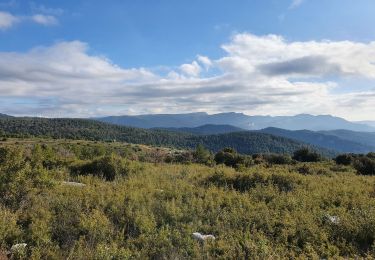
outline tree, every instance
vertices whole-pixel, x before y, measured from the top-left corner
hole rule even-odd
[[[304,147],[294,152],[293,159],[302,162],[318,162],[322,160],[322,156],[317,153],[313,151],[306,147]]]
[[[237,151],[232,148],[224,148],[224,149],[220,151],[215,155],[214,159],[217,164],[224,164],[227,166],[236,168],[240,166],[241,165],[248,166],[252,165],[253,161],[251,157],[238,154]]]
[[[363,156],[365,157],[360,157],[355,160],[354,163],[354,167],[357,171],[359,174],[366,175],[375,175],[375,159],[373,159]]]
[[[337,164],[341,165],[345,165],[347,166],[352,164],[354,158],[353,155],[349,154],[343,154],[339,155],[334,159],[336,163]]]
[[[196,148],[193,155],[196,162],[205,164],[210,162],[211,156],[211,155],[210,151],[205,148],[202,144],[199,144]]]

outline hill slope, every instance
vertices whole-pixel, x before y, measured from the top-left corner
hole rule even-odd
[[[360,132],[345,130],[333,130],[331,131],[320,131],[320,133],[323,133],[329,135],[338,137],[345,140],[349,140],[355,142],[365,145],[369,145],[375,147],[375,132]]]
[[[220,134],[228,133],[245,131],[246,130],[230,125],[219,125],[207,124],[200,126],[191,128],[187,127],[177,128],[170,127],[172,128],[157,128],[159,129],[178,132],[182,132],[201,135]]]
[[[107,124],[92,120],[78,119],[57,119],[35,118],[4,118],[0,120],[0,132],[3,131],[5,135],[30,136],[40,136],[58,138],[63,138],[93,140],[116,140],[131,143],[152,145],[165,146],[180,148],[194,148],[200,143],[212,151],[217,151],[225,147],[233,147],[241,153],[247,154],[258,153],[291,153],[307,144],[293,140],[264,133],[248,132],[240,132],[216,135],[208,135],[202,136],[185,133],[170,132],[163,130],[148,130]],[[334,153],[322,148],[314,149],[325,155],[331,155]]]
[[[274,127],[291,130],[301,130],[305,129],[314,131],[325,130],[346,129],[356,131],[375,132],[375,128],[367,125],[348,121],[341,118],[328,115],[323,115],[315,116],[306,114],[302,114],[294,116],[250,116],[240,113],[222,113],[210,115],[206,113],[191,113],[189,114],[161,114],[147,115],[125,116],[116,116],[96,118],[96,120],[109,123],[144,128],[169,128],[196,127],[207,124],[222,125],[230,125],[248,130],[258,130],[270,127]]]
[[[284,137],[306,143],[312,145],[322,147],[342,153],[367,153],[375,150],[375,133],[365,132],[356,132],[345,130],[323,131],[317,132],[306,130],[288,130],[270,127],[260,130],[256,130],[254,131]],[[228,125],[205,125],[193,128],[164,128],[164,130],[202,135],[203,135],[238,132],[244,131],[243,129]]]
[[[281,129],[277,128],[267,128],[259,131],[259,132],[266,133],[278,136],[289,138],[325,148],[335,150],[342,153],[367,153],[375,150],[375,146],[372,146],[368,143],[364,143],[358,142],[353,139],[347,139],[341,138],[339,133],[342,133],[341,136],[345,135],[341,131],[336,131],[316,132],[305,130],[298,130],[294,131]],[[337,133],[337,136],[329,133]],[[358,132],[356,132],[348,131],[354,134]],[[365,133],[369,135],[372,133]]]

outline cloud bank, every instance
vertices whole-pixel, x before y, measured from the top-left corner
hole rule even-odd
[[[90,55],[88,45],[79,41],[57,43],[51,46],[35,48],[25,53],[0,53],[0,111],[20,115],[67,116],[91,116],[116,114],[167,113],[202,111],[211,112],[237,111],[252,114],[263,114],[282,115],[302,113],[323,114],[332,114],[352,119],[374,119],[375,109],[375,90],[370,88],[345,88],[340,84],[347,79],[375,82],[375,42],[366,43],[347,41],[318,41],[290,42],[277,35],[258,36],[246,33],[235,34],[229,42],[221,46],[225,53],[223,57],[215,59],[200,55],[190,63],[182,64],[170,69],[165,75],[157,74],[146,68],[121,68],[103,56]]]

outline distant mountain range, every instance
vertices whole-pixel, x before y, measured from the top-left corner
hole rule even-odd
[[[125,116],[99,118],[95,120],[81,119],[56,119],[12,117],[0,113],[0,132],[12,135],[50,136],[56,138],[66,138],[100,140],[116,140],[134,143],[191,148],[200,143],[204,144],[213,151],[228,146],[233,147],[244,153],[273,152],[285,152],[289,153],[295,148],[307,144],[326,154],[343,153],[366,153],[375,151],[375,130],[368,125],[350,122],[340,118],[329,116],[322,116],[300,115],[287,117],[249,116],[239,113],[225,113],[210,115],[203,113],[191,113],[193,114]],[[285,129],[278,127],[263,127],[269,125],[283,125]],[[229,122],[229,124],[215,124],[215,122]],[[304,130],[297,130],[292,128],[300,128]],[[360,129],[355,131],[347,129]],[[299,121],[301,126],[296,126]],[[303,129],[312,129],[316,131]]]
[[[0,113],[0,118],[10,118],[11,116],[4,114]]]
[[[276,128],[268,128],[260,130],[258,132],[266,133],[278,136],[289,138],[313,145],[337,151],[341,153],[366,153],[370,152],[375,151],[375,133],[359,132],[350,131],[346,130],[337,130],[317,132],[306,130],[295,130],[295,131]],[[365,140],[369,140],[366,143]]]
[[[210,115],[206,113],[191,113],[187,114],[158,114],[148,115],[126,116],[115,116],[94,118],[99,121],[115,124],[129,126],[144,128],[191,128],[209,124],[214,125],[229,125],[247,130],[258,130],[270,127],[292,130],[301,130],[322,131],[342,129],[364,132],[375,132],[375,127],[363,123],[351,122],[341,118],[328,115],[321,115],[315,116],[307,114],[302,114],[294,116],[250,116],[240,113],[222,113]]]
[[[365,132],[357,132],[346,130],[336,130],[315,132],[307,130],[288,130],[270,127],[259,130],[253,130],[250,132],[259,132],[287,138],[306,143],[311,145],[325,148],[330,150],[334,150],[341,153],[367,153],[375,150],[375,133]],[[235,132],[248,131],[246,130],[228,125],[205,125],[193,128],[166,128],[165,130],[188,133],[199,135],[206,135]]]
[[[0,135],[14,137],[45,137],[108,141],[116,140],[130,143],[163,146],[188,149],[193,149],[200,143],[210,150],[215,152],[226,147],[231,147],[244,154],[265,153],[284,153],[291,154],[298,149],[307,146],[326,156],[333,156],[336,154],[334,151],[311,145],[295,140],[265,133],[246,131],[221,134],[201,135],[173,131],[144,129],[120,126],[87,119],[63,119],[31,118],[16,117],[12,118],[0,118]]]

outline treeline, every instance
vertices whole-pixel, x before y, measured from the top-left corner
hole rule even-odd
[[[198,136],[186,133],[180,133],[161,130],[149,130],[113,125],[90,120],[80,119],[58,119],[36,118],[0,118],[0,136],[7,137],[48,137],[60,139],[77,139],[103,141],[118,141],[139,144],[174,147],[188,149],[194,149],[198,144],[202,144],[210,150],[216,152],[226,147],[233,147],[239,152],[244,154],[267,153],[272,153],[291,154],[296,150],[307,145],[300,142],[285,138],[262,133],[246,132],[240,132],[216,135],[212,135]],[[326,156],[333,156],[335,153],[331,151],[313,146],[313,149]]]

